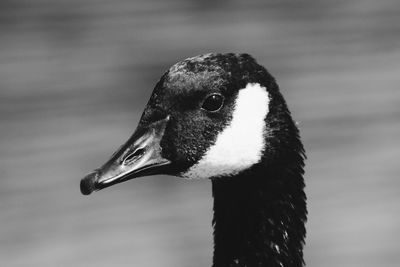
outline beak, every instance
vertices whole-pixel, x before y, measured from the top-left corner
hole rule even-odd
[[[80,185],[81,194],[87,195],[91,193],[118,183],[138,177],[164,173],[167,167],[172,162],[162,157],[160,142],[163,136],[167,124],[169,120],[169,115],[167,118],[155,122],[144,128],[138,128],[131,137],[118,151],[114,153],[110,160],[100,168],[89,174],[82,179]]]

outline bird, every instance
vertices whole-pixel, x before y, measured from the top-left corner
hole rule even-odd
[[[304,177],[304,169],[306,156],[297,124],[293,119],[285,100],[274,77],[250,55],[245,53],[208,53],[185,59],[175,64],[165,72],[155,86],[134,133],[111,157],[104,165],[84,177],[80,183],[81,192],[85,195],[134,178],[159,174],[171,175],[187,179],[211,180],[213,201],[213,233],[214,249],[212,260],[212,267],[254,267],[258,266],[295,267],[304,266],[303,249],[305,243],[307,212]]]

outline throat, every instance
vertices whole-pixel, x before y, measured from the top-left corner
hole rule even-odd
[[[291,172],[280,174],[273,171],[259,171],[261,170],[226,179],[214,179],[212,183],[214,202],[214,216],[213,220],[214,230],[214,248],[213,267],[243,266],[268,266],[291,267],[304,265],[302,252],[305,234],[306,206],[302,173]]]

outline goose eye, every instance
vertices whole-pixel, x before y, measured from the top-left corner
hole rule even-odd
[[[202,109],[206,110],[210,112],[215,112],[220,110],[223,105],[224,101],[224,97],[220,94],[211,94],[213,95],[209,95],[204,101],[202,105]]]

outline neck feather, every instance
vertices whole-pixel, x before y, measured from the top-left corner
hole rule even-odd
[[[213,220],[214,230],[214,248],[213,267],[221,267],[260,266],[299,267],[304,265],[302,252],[305,234],[306,208],[306,197],[304,193],[303,170],[303,157],[300,153],[296,155],[292,159],[291,163],[285,163],[286,166],[279,166],[272,169],[260,164],[236,177],[221,179],[214,179],[212,183],[214,202],[214,216]]]

